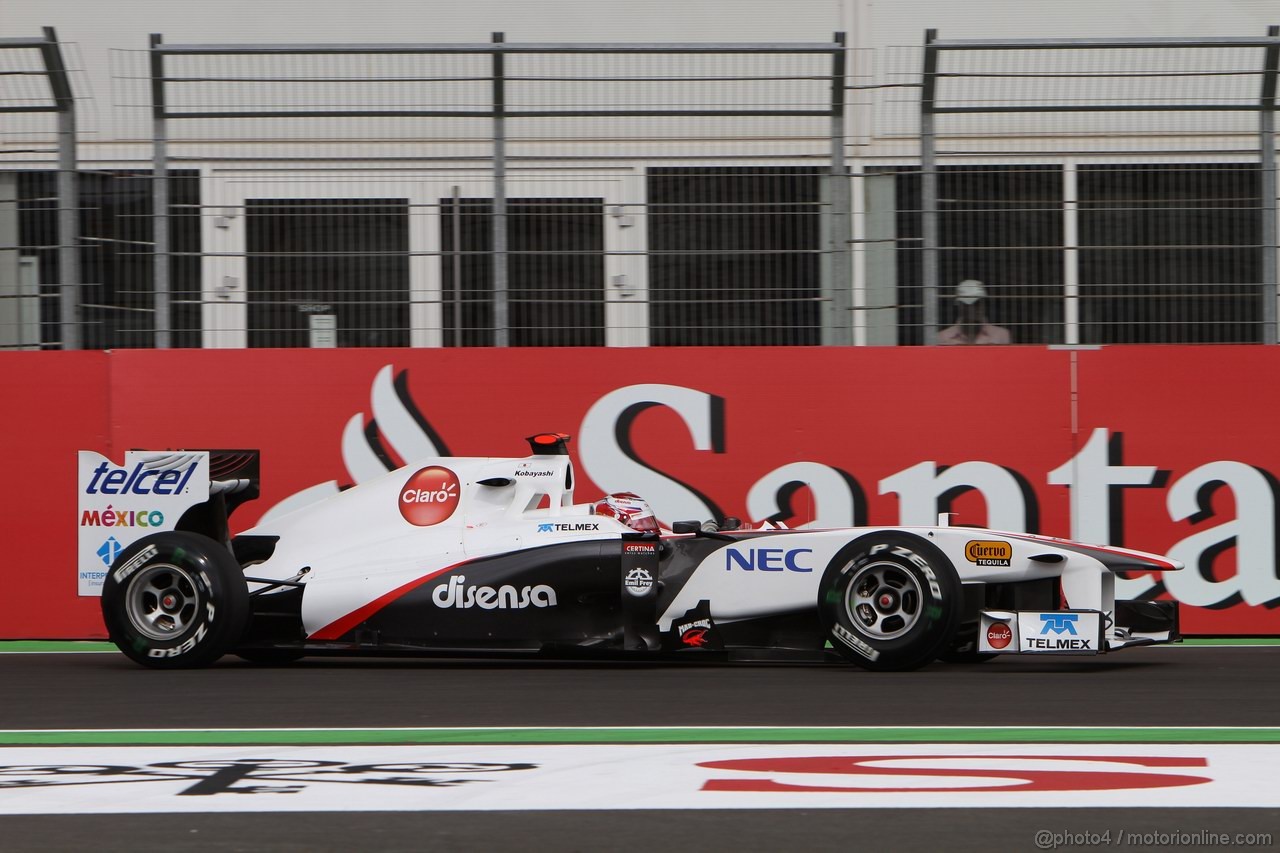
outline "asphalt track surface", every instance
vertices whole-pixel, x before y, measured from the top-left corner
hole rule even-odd
[[[312,659],[281,667],[257,667],[231,658],[203,671],[148,671],[115,654],[0,654],[0,729],[532,726],[1017,726],[1274,726],[1280,724],[1280,646],[1263,648],[1173,647],[1139,649],[1098,659],[1004,659],[977,665],[935,665],[913,673],[879,674],[830,665],[704,665]],[[1280,848],[1280,809],[988,809],[797,810],[421,813],[96,815],[0,817],[0,851],[51,850],[443,850],[910,850],[1033,850],[1036,830],[1095,832],[1122,827],[1127,831],[1271,832]]]

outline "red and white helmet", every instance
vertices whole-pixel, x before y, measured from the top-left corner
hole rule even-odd
[[[611,494],[596,503],[593,509],[594,514],[613,518],[634,530],[644,532],[655,532],[659,530],[659,524],[649,504],[644,499],[633,493],[625,492]]]

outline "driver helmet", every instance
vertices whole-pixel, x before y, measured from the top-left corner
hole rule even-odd
[[[644,532],[656,532],[660,529],[658,522],[648,502],[634,493],[625,492],[608,495],[594,505],[593,512],[594,514],[613,518],[634,530]]]

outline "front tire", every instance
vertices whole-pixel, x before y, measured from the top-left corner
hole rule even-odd
[[[834,649],[851,662],[866,669],[882,671],[912,670],[932,662],[952,641],[962,616],[963,598],[958,576],[944,553],[923,538],[906,532],[864,535],[843,548],[827,568],[819,588],[819,610],[823,628]]]
[[[110,640],[129,658],[148,667],[164,669],[201,667],[213,663],[241,640],[250,613],[248,592],[242,569],[228,549],[206,536],[184,532],[164,532],[139,540],[124,551],[113,564],[104,584],[101,605]]]

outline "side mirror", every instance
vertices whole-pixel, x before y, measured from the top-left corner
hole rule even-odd
[[[676,534],[696,534],[701,532],[701,523],[697,521],[677,521],[672,524],[672,531]]]

